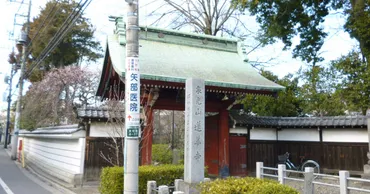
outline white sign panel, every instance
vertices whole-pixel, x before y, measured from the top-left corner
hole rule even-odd
[[[125,85],[126,89],[125,102],[125,122],[126,138],[136,138],[140,137],[140,81],[139,66],[139,62],[137,57],[126,57],[126,68],[125,79],[126,83]]]

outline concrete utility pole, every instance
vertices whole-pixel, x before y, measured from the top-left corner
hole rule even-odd
[[[23,82],[24,70],[26,65],[27,59],[27,52],[28,36],[30,25],[30,18],[31,4],[31,0],[29,0],[28,14],[27,17],[26,30],[24,35],[22,31],[22,33],[20,42],[23,43],[22,60],[20,71],[20,75],[18,87],[18,92],[16,110],[15,118],[14,131],[13,133],[11,145],[12,145],[11,158],[12,160],[16,160],[17,156],[18,142],[18,137],[20,121],[21,106],[21,102],[23,89]]]
[[[140,124],[140,84],[139,61],[139,30],[140,30],[138,22],[138,0],[125,0],[127,4],[126,23],[126,48],[125,81],[125,129],[126,133],[125,137],[124,154],[124,194],[135,194],[139,193],[138,188],[139,177],[138,176],[139,156]]]
[[[7,111],[7,118],[6,131],[5,135],[4,148],[7,148],[9,132],[10,124],[10,109],[11,103],[12,87],[12,82],[15,70],[17,64],[18,63],[14,64],[13,65],[11,68],[11,74],[9,80],[9,93],[7,99],[8,104]]]

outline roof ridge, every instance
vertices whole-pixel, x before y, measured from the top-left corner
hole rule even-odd
[[[234,122],[241,124],[254,125],[277,126],[304,126],[308,127],[319,126],[365,126],[367,125],[367,118],[370,118],[370,115],[350,115],[330,116],[308,117],[283,117],[255,116],[243,113],[238,115],[238,117],[234,118]],[[235,114],[235,112],[230,112],[231,116]]]
[[[215,36],[211,35],[203,34],[188,32],[177,30],[161,28],[153,26],[143,25],[139,25],[140,28],[146,31],[157,31],[170,33],[174,35],[187,36],[195,38],[200,38],[204,39],[205,38],[207,39],[219,41],[236,42],[241,41],[236,38],[231,38]],[[127,23],[123,20],[123,16],[116,16],[114,20],[116,24],[117,28],[120,28],[125,27],[125,23]],[[118,31],[122,31],[119,29],[115,29]]]

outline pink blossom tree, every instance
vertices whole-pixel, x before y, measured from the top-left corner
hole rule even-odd
[[[71,124],[76,122],[77,108],[89,105],[95,102],[95,90],[96,90],[99,78],[99,73],[83,68],[75,66],[68,66],[66,67],[53,69],[47,73],[42,81],[33,83],[26,94],[23,103],[22,118],[21,124],[23,129],[34,129],[38,127],[63,124]]]

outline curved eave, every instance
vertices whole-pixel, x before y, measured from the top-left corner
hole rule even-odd
[[[109,56],[110,58],[108,45],[107,43],[106,50],[102,71],[98,87],[96,92],[96,96],[101,96],[101,97],[105,96],[105,92],[107,91],[107,87],[109,86],[110,79],[112,75],[112,67],[110,62],[109,64]]]
[[[140,41],[140,76],[143,83],[158,82],[162,85],[176,85],[180,87],[184,87],[186,79],[191,77],[200,78],[205,80],[206,89],[223,92],[236,90],[241,93],[260,93],[273,95],[277,92],[285,89],[285,88],[265,78],[252,68],[249,64],[245,63],[238,52],[227,52],[214,49],[210,49],[156,41],[152,40],[144,39]],[[107,46],[102,75],[97,92],[97,96],[107,96],[103,93],[108,90],[112,74],[120,75],[121,79],[125,77],[125,45],[120,45],[118,35],[108,36]]]

